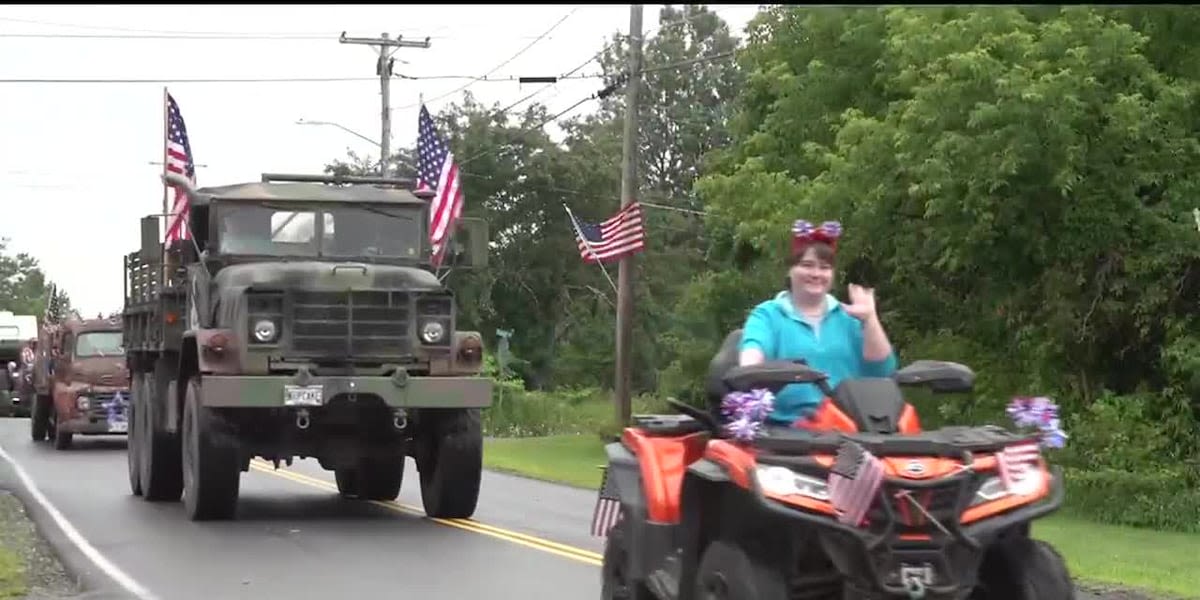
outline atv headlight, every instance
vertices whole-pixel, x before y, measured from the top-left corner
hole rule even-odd
[[[998,476],[991,477],[984,482],[977,491],[972,501],[971,506],[993,501],[1011,495],[1028,495],[1033,493],[1044,483],[1045,475],[1044,471],[1036,465],[1029,464],[1026,471],[1018,475],[1013,489],[1007,488],[1002,478]]]
[[[794,495],[800,495],[823,501],[829,501],[827,482],[817,478],[796,473],[784,467],[776,466],[758,466],[756,470],[756,477],[759,487],[768,493],[779,496]]]

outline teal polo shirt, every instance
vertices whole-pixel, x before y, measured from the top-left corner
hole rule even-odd
[[[788,360],[805,359],[808,365],[828,375],[830,388],[835,388],[844,378],[889,377],[898,369],[898,359],[894,351],[884,360],[875,362],[863,360],[863,323],[845,311],[840,302],[832,295],[826,295],[827,309],[821,320],[811,320],[796,312],[788,291],[783,291],[770,300],[762,302],[752,310],[744,325],[740,350],[756,348],[763,352],[767,360]],[[768,420],[782,424],[789,424],[811,412],[824,398],[817,385],[805,383],[785,386],[776,396],[774,409]]]

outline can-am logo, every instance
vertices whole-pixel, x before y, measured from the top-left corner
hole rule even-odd
[[[909,474],[914,475],[921,475],[925,473],[926,469],[922,461],[916,460],[912,460],[906,464],[904,471]]]

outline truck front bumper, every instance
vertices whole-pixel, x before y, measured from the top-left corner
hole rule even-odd
[[[424,377],[410,376],[388,377],[332,376],[325,377],[313,376],[304,378],[293,376],[236,376],[206,375],[202,378],[201,403],[209,407],[270,408],[313,407],[324,406],[340,396],[349,399],[377,396],[387,406],[393,408],[485,408],[492,404],[492,381],[482,377]]]

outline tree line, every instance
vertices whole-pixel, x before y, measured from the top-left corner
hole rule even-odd
[[[47,312],[48,306],[54,314],[68,315],[72,310],[69,294],[50,281],[37,259],[30,254],[22,252],[12,253],[9,248],[10,240],[6,238],[0,238],[0,311],[9,311],[16,315],[34,315],[41,319]]]
[[[1155,489],[1156,507],[1111,508],[1110,520],[1169,526],[1174,512],[1200,523],[1200,328],[1200,235],[1193,214],[1200,168],[1200,63],[1191,38],[1200,32],[1200,9],[1188,6],[855,8],[777,7],[761,10],[741,36],[703,5],[663,8],[656,31],[646,42],[639,124],[639,200],[665,208],[644,208],[648,249],[635,260],[634,386],[640,392],[701,402],[703,375],[722,337],[741,323],[750,307],[781,288],[789,224],[796,218],[841,220],[846,232],[839,260],[839,287],[855,281],[876,288],[883,319],[903,360],[938,358],[968,363],[979,372],[979,389],[966,400],[939,400],[924,409],[927,423],[1004,421],[1003,407],[1013,395],[1050,395],[1060,404],[1071,440],[1061,456],[1071,467],[1076,488],[1100,496]],[[479,104],[469,93],[436,114],[439,129],[461,161],[466,215],[486,217],[497,244],[488,270],[451,274],[464,325],[480,329],[493,345],[495,329],[511,330],[516,372],[527,390],[609,389],[613,378],[615,295],[598,267],[581,263],[563,204],[593,223],[614,214],[619,202],[623,95],[609,94],[594,114],[558,120],[566,138],[555,143],[539,125],[553,114],[536,100],[511,110]],[[620,83],[628,40],[617,32],[597,57],[606,84]],[[370,161],[354,156],[328,164],[329,172],[370,172]],[[394,172],[411,173],[411,149],[390,157]]]

